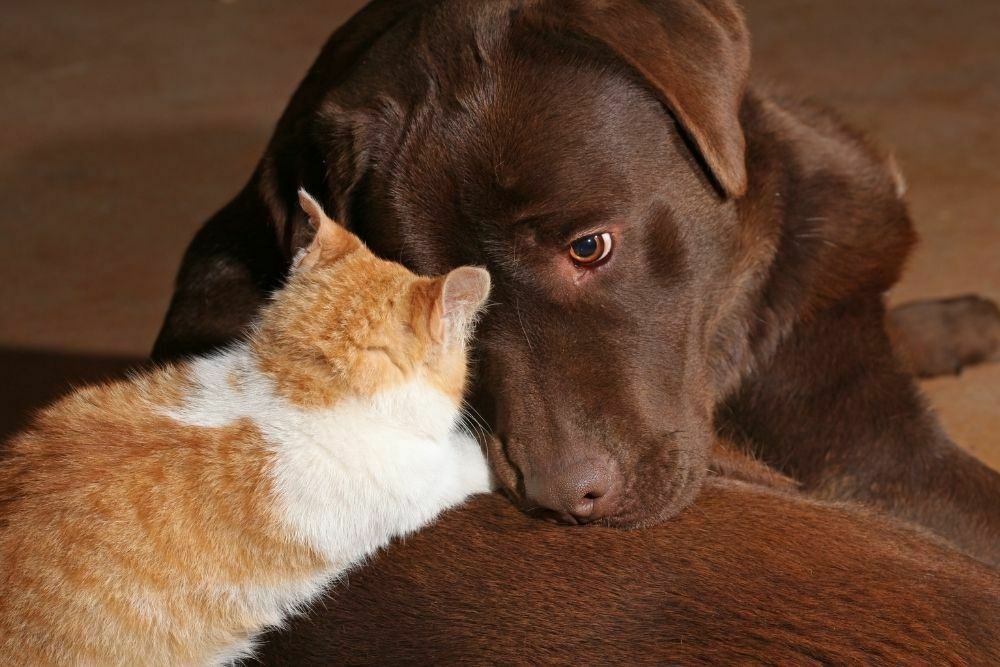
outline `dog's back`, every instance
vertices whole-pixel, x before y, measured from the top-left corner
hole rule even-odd
[[[445,517],[437,526],[398,545],[332,593],[328,602],[273,636],[259,654],[264,664],[414,664],[595,662],[685,664],[755,661],[790,664],[823,663],[947,664],[999,664],[1000,575],[921,534],[855,508],[822,504],[740,482],[712,481],[696,505],[675,520],[653,528],[629,532],[593,527],[577,529],[551,526],[522,515],[499,496],[484,497]]]

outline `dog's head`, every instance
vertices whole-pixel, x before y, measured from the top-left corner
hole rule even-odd
[[[748,69],[747,35],[740,13],[725,0],[509,1],[485,3],[446,0],[438,2],[375,3],[333,37],[283,120],[257,177],[268,202],[279,202],[301,184],[325,195],[326,204],[377,252],[423,273],[439,273],[466,262],[487,266],[494,279],[493,304],[479,325],[476,392],[470,401],[488,424],[489,457],[504,487],[520,505],[570,523],[600,520],[625,527],[658,521],[676,512],[692,498],[704,474],[718,384],[708,360],[732,273],[736,216],[734,201],[745,189],[744,140],[738,116]],[[275,218],[287,221],[289,252],[300,242],[293,210],[274,203]]]

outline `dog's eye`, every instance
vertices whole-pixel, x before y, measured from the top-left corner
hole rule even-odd
[[[571,242],[569,249],[570,258],[579,265],[592,267],[606,260],[610,255],[613,245],[611,233],[603,232],[582,237]]]

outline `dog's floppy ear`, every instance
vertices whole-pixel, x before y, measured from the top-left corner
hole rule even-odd
[[[571,31],[585,34],[607,46],[645,79],[661,100],[672,112],[696,147],[715,180],[728,196],[740,196],[746,192],[745,141],[739,119],[739,111],[749,72],[749,36],[742,14],[731,0],[554,0],[549,7]]]
[[[345,208],[349,193],[360,180],[364,137],[358,136],[363,129],[363,114],[354,114],[352,109],[342,110],[343,121],[336,129],[320,123],[320,112],[330,104],[380,36],[417,9],[422,2],[415,0],[387,0],[368,4],[331,36],[292,97],[279,121],[265,153],[247,190],[264,206],[285,257],[289,259],[310,239],[310,231],[299,205],[297,190],[302,187],[329,204],[331,213],[342,225],[351,226]]]

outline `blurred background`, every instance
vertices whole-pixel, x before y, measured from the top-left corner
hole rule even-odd
[[[185,0],[128,2],[105,0],[5,1],[0,32],[0,437],[22,424],[29,411],[76,384],[113,375],[147,356],[162,320],[182,252],[199,225],[238,191],[250,174],[285,103],[328,35],[364,3],[354,0]],[[830,104],[894,151],[907,177],[912,213],[923,240],[901,284],[890,295],[891,302],[975,292],[1000,301],[1000,3],[996,0],[841,0],[835,3],[798,0],[743,0],[754,39],[754,77]],[[955,439],[1000,469],[1000,365],[968,369],[959,377],[925,381],[925,390]]]

